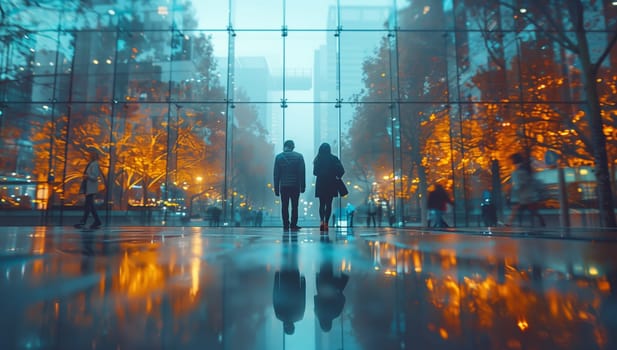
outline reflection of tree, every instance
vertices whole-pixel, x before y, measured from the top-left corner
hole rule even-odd
[[[598,198],[603,212],[611,205],[607,165],[615,158],[614,138],[617,125],[612,109],[615,84],[608,61],[615,61],[610,52],[617,38],[613,31],[615,24],[604,20],[612,15],[610,6],[596,6],[578,0],[569,2],[567,7],[545,2],[525,3],[527,11],[522,14],[514,2],[494,1],[464,1],[467,6],[453,7],[456,30],[445,34],[434,25],[448,17],[434,1],[415,2],[397,11],[398,21],[402,27],[415,29],[396,33],[397,59],[393,59],[392,40],[383,39],[373,57],[367,59],[364,66],[365,88],[357,97],[358,106],[350,130],[350,144],[345,147],[357,170],[353,174],[362,180],[373,177],[382,167],[392,167],[389,147],[394,141],[381,131],[387,130],[391,105],[379,101],[388,101],[392,85],[389,75],[392,64],[398,61],[396,92],[400,101],[401,144],[403,169],[411,180],[403,192],[422,193],[425,182],[451,180],[467,203],[470,194],[474,198],[495,179],[489,177],[492,162],[497,159],[501,165],[493,175],[498,177],[508,165],[507,158],[513,152],[523,149],[536,159],[543,159],[546,151],[551,150],[563,155],[563,165],[572,166],[595,164],[598,174]],[[475,28],[482,34],[490,59],[471,72],[469,57],[476,38],[473,33],[457,31]],[[602,214],[603,220],[613,224],[614,215]],[[594,49],[597,55],[589,58]],[[601,28],[597,33],[591,28]]]
[[[609,168],[610,161],[607,152],[607,130],[615,127],[615,121],[607,109],[615,105],[611,102],[603,105],[602,93],[607,91],[614,83],[603,78],[608,72],[604,71],[608,61],[615,61],[611,54],[617,41],[616,23],[605,20],[613,15],[609,6],[596,6],[588,1],[574,0],[563,3],[541,2],[525,2],[525,12],[520,11],[518,4],[496,0],[492,1],[468,1],[468,7],[479,20],[481,29],[491,56],[498,62],[504,55],[500,48],[504,32],[511,30],[515,41],[533,31],[531,43],[542,43],[542,50],[553,54],[545,54],[544,61],[549,62],[558,62],[569,67],[561,70],[569,71],[575,60],[581,69],[575,74],[558,74],[559,69],[542,71],[544,78],[534,79],[536,91],[543,90],[547,87],[579,86],[583,89],[568,91],[566,99],[573,99],[580,94],[585,103],[581,111],[563,110],[557,116],[562,115],[564,119],[558,121],[566,131],[575,132],[577,146],[585,148],[586,152],[592,156],[597,179],[599,208],[602,225],[610,227],[616,226]],[[513,16],[514,20],[512,27],[503,31],[500,25],[497,29],[495,20],[500,14]],[[536,99],[538,95],[551,96],[543,91],[531,98]],[[539,68],[534,64],[533,75],[537,74]],[[599,27],[606,30],[601,34],[596,32]],[[537,54],[538,50],[534,50],[534,57],[539,58]],[[554,107],[558,112],[561,107]],[[547,111],[551,108],[541,107]],[[533,89],[526,90],[534,93]]]
[[[616,327],[604,315],[603,308],[612,306],[607,277],[567,277],[568,271],[556,271],[546,267],[540,250],[528,257],[523,253],[519,259],[531,259],[527,264],[516,260],[496,261],[479,257],[458,257],[454,251],[445,250],[427,253],[420,250],[402,249],[382,243],[377,249],[369,246],[379,267],[375,273],[361,280],[352,297],[363,302],[354,304],[352,324],[361,343],[371,348],[371,342],[362,335],[372,327],[376,327],[371,334],[389,347],[387,341],[397,344],[395,338],[406,343],[450,349],[460,348],[460,344],[466,344],[471,348],[526,348],[533,345],[539,348],[563,349],[576,348],[606,348]],[[405,316],[405,322],[395,321],[399,309]],[[520,254],[513,249],[512,254]]]

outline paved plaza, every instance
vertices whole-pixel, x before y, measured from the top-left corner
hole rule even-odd
[[[372,228],[338,229],[321,236],[317,228],[304,228],[297,233],[288,233],[279,228],[117,227],[86,231],[65,227],[1,227],[0,232],[0,328],[0,349],[328,349],[617,349],[617,233],[589,229],[570,232],[511,229],[479,229],[432,231],[421,229]]]

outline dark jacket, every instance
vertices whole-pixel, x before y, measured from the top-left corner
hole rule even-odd
[[[453,204],[453,203],[448,194],[444,188],[440,186],[436,186],[434,191],[429,192],[427,202],[429,210],[434,210],[445,211],[447,208],[447,204]]]
[[[280,187],[294,187],[299,189],[303,193],[306,187],[306,183],[305,164],[303,156],[299,153],[294,151],[284,151],[276,156],[275,161],[273,178],[274,176],[274,189],[276,194],[280,194]]]
[[[315,197],[319,198],[322,197],[334,197],[338,196],[338,189],[336,181],[337,178],[341,178],[345,172],[342,164],[338,157],[331,154],[320,156],[315,160],[314,165],[313,173],[316,177],[315,192]]]

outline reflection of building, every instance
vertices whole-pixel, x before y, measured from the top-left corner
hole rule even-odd
[[[316,51],[314,61],[314,79],[315,83],[314,94],[315,105],[314,116],[314,145],[316,150],[321,142],[329,142],[333,147],[333,151],[338,150],[339,122],[338,115],[339,109],[335,107],[338,96],[337,87],[341,89],[341,103],[350,102],[355,94],[359,94],[363,87],[363,63],[365,59],[373,55],[375,50],[381,43],[380,39],[385,35],[385,23],[391,8],[383,6],[341,6],[340,10],[343,32],[340,36],[340,47],[338,37],[331,35],[327,35],[326,44]],[[340,109],[342,134],[348,128],[353,115],[353,108],[349,105],[342,105]],[[329,10],[327,28],[337,28],[337,9],[333,5]],[[350,31],[343,31],[352,28],[376,28],[384,30],[364,31],[360,34]],[[337,82],[337,51],[340,51],[340,74]]]

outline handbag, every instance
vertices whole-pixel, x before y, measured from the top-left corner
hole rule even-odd
[[[81,182],[79,190],[79,194],[84,194],[86,193],[87,185],[87,178],[83,178]]]
[[[337,189],[340,196],[343,197],[347,195],[349,193],[347,188],[344,182],[339,178],[337,178]]]

